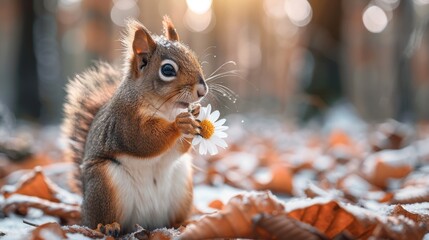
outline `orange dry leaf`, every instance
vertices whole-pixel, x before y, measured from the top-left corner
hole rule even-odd
[[[398,190],[393,193],[393,198],[390,203],[398,204],[396,203],[405,204],[410,204],[415,203],[428,202],[429,200],[429,188],[426,186],[412,186],[408,187],[405,187]]]
[[[92,239],[112,239],[111,237],[107,237],[103,234],[97,231],[90,229],[86,227],[74,225],[72,226],[65,226],[61,227],[58,223],[53,222],[49,222],[39,226],[32,231],[32,239],[35,240],[63,239],[68,239],[66,233],[75,234],[79,234]]]
[[[176,239],[179,235],[180,231],[173,229],[165,229],[167,228],[153,230],[152,232],[142,228],[129,235],[130,236],[123,239],[132,239],[153,240],[171,240]]]
[[[222,201],[218,200],[214,200],[208,204],[209,207],[214,209],[221,210],[224,208],[224,205]]]
[[[28,174],[23,176],[19,182],[14,186],[7,186],[3,187],[2,192],[4,197],[7,198],[15,194],[37,197],[41,199],[47,200],[55,203],[59,203],[59,202],[72,205],[79,205],[79,200],[76,196],[61,188],[45,176],[42,171],[41,167],[36,167],[32,172]]]
[[[329,137],[328,144],[329,147],[333,147],[345,145],[345,146],[349,146],[353,143],[347,133],[342,130],[338,129],[338,130],[333,131]]]
[[[266,231],[268,236],[272,239],[301,239],[312,240],[327,239],[318,230],[308,225],[298,221],[290,217],[285,213],[271,215],[265,214],[257,215],[254,219],[255,227],[260,228]]]
[[[409,164],[403,165],[392,165],[388,163],[379,158],[376,161],[376,162],[373,174],[370,178],[371,182],[377,186],[383,188],[387,187],[388,181],[391,177],[397,179],[406,177],[412,170],[412,168]]]
[[[32,240],[37,240],[58,239],[67,239],[66,233],[61,227],[58,223],[54,223],[52,222],[50,223],[46,223],[37,227],[37,228],[33,230],[32,235]]]
[[[400,179],[406,177],[413,169],[417,161],[417,156],[415,152],[412,147],[408,147],[400,150],[386,150],[375,153],[366,158],[363,166],[363,170],[368,180],[373,184],[379,187],[384,188],[388,187],[389,181],[391,179]]]
[[[105,237],[105,235],[97,231],[83,226],[73,225],[71,226],[63,226],[62,229],[67,233],[76,234],[80,234],[86,237],[93,239],[101,239]],[[107,240],[107,238],[105,239]]]
[[[6,182],[6,176],[7,176],[13,172],[20,170],[31,169],[35,168],[37,166],[45,166],[53,163],[53,161],[50,157],[45,154],[35,154],[29,156],[22,160],[18,162],[12,162],[7,159],[1,159],[0,157],[0,186],[4,185]]]
[[[428,230],[427,225],[420,223],[416,223],[412,221],[406,217],[402,216],[395,217],[388,217],[386,221],[380,222],[374,230],[372,237],[376,239],[391,239],[400,240],[419,239],[423,239]]]
[[[45,214],[58,217],[68,223],[71,224],[77,223],[79,220],[81,215],[79,206],[53,202],[35,197],[19,195],[20,194],[15,194],[6,200],[3,206],[3,213],[8,214],[11,212],[17,212],[23,215],[26,215],[28,208],[34,208],[42,210]]]
[[[315,227],[323,233],[329,238],[333,238],[334,237],[343,231],[352,223],[354,219],[353,215],[349,213],[340,207],[337,202],[333,201],[328,201],[330,202],[319,204],[313,204],[304,208],[297,209],[292,211],[287,214],[293,218],[309,224]]]
[[[277,164],[272,166],[269,171],[270,171],[269,176],[265,179],[258,178],[254,179],[255,183],[254,184],[256,190],[269,190],[280,193],[292,194],[293,187],[292,183],[293,181],[293,177],[288,167],[284,165]]]
[[[3,193],[4,197],[7,198],[14,194],[18,194],[37,197],[54,202],[61,202],[55,195],[55,193],[52,187],[52,182],[44,176],[40,167],[36,167],[33,172],[23,177],[21,181],[13,188],[4,188]]]
[[[253,227],[252,219],[257,215],[262,213],[273,214],[285,211],[284,210],[284,206],[269,192],[247,192],[233,197],[224,207],[221,211],[204,216],[199,220],[188,225],[184,231],[179,237],[182,239],[197,239],[220,238],[266,238],[268,237],[264,231],[259,231]]]
[[[425,217],[418,214],[409,212],[400,205],[396,205],[393,210],[392,215],[396,216],[400,216],[401,215],[406,217],[414,221],[415,222],[421,222],[425,220],[427,220],[423,218]]]

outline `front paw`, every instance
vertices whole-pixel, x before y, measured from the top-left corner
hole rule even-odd
[[[200,112],[201,104],[197,103],[195,104],[193,104],[193,106],[190,112],[191,112],[192,115],[196,118],[198,117]]]
[[[120,226],[117,222],[113,222],[115,223],[109,224],[104,225],[100,223],[97,226],[97,227],[96,231],[100,232],[105,235],[115,237],[115,238],[119,237],[120,231]]]
[[[175,122],[180,132],[185,135],[189,135],[193,136],[199,134],[200,132],[200,124],[199,122],[195,120],[194,116],[189,112],[184,112],[177,115]]]

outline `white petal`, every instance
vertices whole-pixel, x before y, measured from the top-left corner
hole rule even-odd
[[[197,145],[201,142],[203,138],[200,136],[195,136],[192,142],[192,145]]]
[[[230,127],[226,126],[218,126],[220,127],[215,127],[215,131],[224,131],[228,129]]]
[[[216,122],[216,119],[217,121],[220,115],[220,112],[217,110],[215,111],[210,115],[209,119],[212,123]]]
[[[211,155],[214,155],[218,153],[218,152],[217,148],[215,144],[211,142],[207,142],[207,144],[208,150]]]
[[[202,121],[205,117],[206,113],[205,108],[201,107],[200,110],[200,112],[197,118],[198,120]]]
[[[202,155],[204,155],[208,152],[207,151],[206,141],[202,140],[204,141],[201,141],[199,149],[199,153]]]
[[[221,119],[219,120],[215,122],[214,121],[214,126],[217,127],[222,126],[226,121],[226,119]]]
[[[228,147],[227,143],[222,139],[216,136],[212,136],[211,141],[218,146],[224,148]]]
[[[214,135],[219,137],[220,138],[226,138],[228,136],[225,132],[219,131],[215,131]]]
[[[211,109],[211,104],[208,104],[206,108],[206,113],[209,114],[211,113],[212,107]]]

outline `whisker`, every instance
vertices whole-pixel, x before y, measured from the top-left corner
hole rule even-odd
[[[219,97],[215,94],[212,92],[208,92],[208,96],[207,94],[206,98],[203,99],[204,103],[207,99],[208,98],[209,98],[213,99],[216,103],[220,103],[221,101]],[[206,102],[210,102],[212,101],[208,101]]]
[[[203,54],[202,52],[203,57],[198,57],[203,60],[207,58],[209,56],[213,54],[208,52],[208,51],[213,48],[216,48],[216,46],[210,46],[206,48],[203,52]]]
[[[233,91],[227,87],[223,86],[224,85],[216,84],[214,87],[213,84],[210,89],[212,90],[211,94],[217,97],[217,93],[220,96],[226,97],[226,98],[234,103],[237,101],[238,95]]]
[[[212,81],[219,78],[226,77],[240,77],[240,71],[238,70],[232,70],[228,71],[216,74],[216,75],[211,76],[206,79],[206,83],[208,81]]]
[[[220,90],[224,91],[233,95],[238,95],[236,94],[235,93],[235,92],[226,86],[222,85],[218,83],[213,83],[208,86],[211,87],[215,90]]]
[[[208,47],[203,51],[203,55],[204,54],[211,49],[213,49],[217,47],[213,45]],[[207,52],[206,56],[208,54]]]
[[[181,92],[181,89],[177,89],[171,92],[171,93],[167,95],[166,99],[157,107],[155,108],[156,110],[151,117],[151,118],[155,116],[161,108],[162,106],[175,97]]]
[[[223,68],[223,67],[228,65],[229,64],[234,64],[232,65],[236,66],[236,63],[233,61],[229,61],[227,62],[226,62],[220,66],[213,72],[209,75],[209,78],[213,75],[215,74]]]

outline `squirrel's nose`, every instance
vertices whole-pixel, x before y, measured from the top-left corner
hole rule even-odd
[[[200,77],[199,82],[197,85],[197,95],[199,99],[203,98],[207,93],[207,86],[202,77]]]
[[[207,93],[207,88],[205,84],[198,84],[197,89],[197,94],[198,98],[200,98],[204,97]]]

